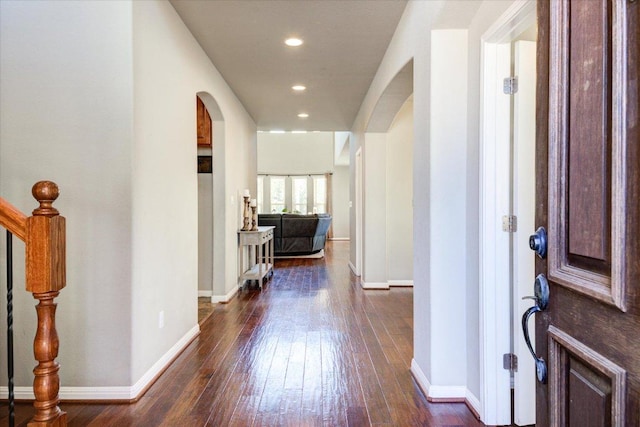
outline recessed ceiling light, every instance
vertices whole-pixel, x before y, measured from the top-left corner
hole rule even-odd
[[[302,91],[306,90],[306,86],[302,85],[295,85],[291,88],[295,91]]]
[[[277,130],[271,130],[270,133],[275,134],[282,134],[286,132],[284,130],[280,130],[276,129]]]
[[[298,116],[300,118],[308,118],[309,116],[309,114],[305,113],[299,113]]]
[[[304,41],[298,38],[293,37],[285,40],[285,44],[288,46],[292,47],[296,47],[302,45]]]
[[[291,132],[294,134],[305,134],[308,132],[305,130],[295,130]]]

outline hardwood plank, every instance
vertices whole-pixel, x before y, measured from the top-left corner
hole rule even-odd
[[[464,404],[428,403],[415,383],[409,369],[413,351],[413,293],[411,288],[393,288],[387,291],[363,291],[348,267],[349,242],[330,242],[323,259],[277,259],[274,277],[261,290],[244,288],[230,303],[216,305],[201,325],[201,333],[136,404],[62,404],[61,408],[68,413],[69,425],[82,426],[206,426],[357,426],[380,425],[482,426]],[[17,425],[25,425],[34,411],[29,404],[19,404]],[[6,407],[0,408],[0,424],[6,421]]]

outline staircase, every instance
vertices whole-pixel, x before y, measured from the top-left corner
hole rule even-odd
[[[55,326],[56,298],[65,284],[66,271],[65,250],[65,220],[52,205],[59,195],[58,185],[50,181],[40,181],[33,186],[32,193],[39,205],[30,216],[25,215],[4,199],[0,197],[0,225],[7,230],[7,265],[11,266],[11,236],[15,236],[25,242],[26,258],[26,289],[38,302],[36,309],[38,322],[34,342],[34,356],[38,363],[34,370],[33,390],[35,397],[34,405],[35,413],[28,425],[32,427],[61,427],[67,425],[66,414],[59,407],[59,365],[55,360],[58,354],[59,342]],[[9,381],[10,426],[13,426],[13,379],[10,371]],[[11,299],[8,298],[9,307],[8,312],[8,342],[12,341],[12,320]],[[9,370],[12,370],[12,355],[9,354]],[[8,278],[13,277],[10,269],[7,274]],[[7,289],[11,289],[10,282]]]

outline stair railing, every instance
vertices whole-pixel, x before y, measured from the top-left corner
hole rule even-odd
[[[37,329],[34,341],[34,356],[38,363],[34,370],[33,390],[35,397],[34,405],[35,413],[28,425],[32,427],[62,427],[67,425],[66,413],[59,409],[59,365],[55,360],[58,354],[59,342],[55,326],[55,314],[57,305],[54,300],[65,285],[66,276],[65,220],[52,205],[59,195],[58,185],[50,181],[40,181],[33,186],[32,194],[39,203],[39,207],[32,212],[32,216],[27,216],[1,197],[0,200],[0,225],[13,235],[24,241],[26,256],[26,289],[38,302],[36,307],[37,317]],[[9,379],[11,396],[13,378]],[[12,242],[8,233],[8,245]],[[8,317],[10,327],[13,320]],[[12,424],[13,413],[9,419]],[[8,255],[12,254],[9,247]]]

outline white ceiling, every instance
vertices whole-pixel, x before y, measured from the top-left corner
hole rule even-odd
[[[253,118],[260,130],[280,129],[284,130],[331,131],[349,130],[380,63],[406,5],[405,0],[170,0],[181,18]],[[296,49],[284,46],[284,40],[291,35],[304,39],[304,44]],[[302,93],[295,93],[290,87],[295,84],[304,84],[308,89]],[[300,112],[307,112],[310,116],[304,120],[297,117]]]

